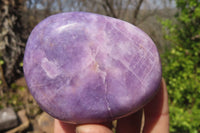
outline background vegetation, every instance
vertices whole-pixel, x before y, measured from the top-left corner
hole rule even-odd
[[[61,12],[78,11],[84,11],[97,13],[121,19],[129,22],[139,27],[149,34],[156,44],[161,55],[163,70],[163,75],[166,81],[169,95],[170,115],[170,132],[175,133],[200,133],[200,49],[200,0],[0,0],[0,108],[11,106],[16,110],[24,108],[26,111],[30,119],[35,118],[41,111],[27,90],[23,76],[23,63],[22,63],[25,46],[28,36],[35,25],[49,15]]]
[[[176,3],[178,11],[175,16],[175,22],[168,20],[163,21],[163,26],[165,33],[165,38],[170,41],[171,45],[171,49],[166,50],[162,57],[163,67],[163,75],[165,78],[167,83],[169,96],[170,114],[170,131],[175,133],[180,132],[196,133],[200,132],[200,1],[194,0],[176,0]]]

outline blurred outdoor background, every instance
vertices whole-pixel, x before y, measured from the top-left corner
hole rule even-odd
[[[28,124],[27,128],[17,132],[36,132],[34,122],[42,112],[28,91],[23,75],[23,56],[27,39],[35,25],[48,16],[61,12],[80,11],[86,11],[105,15],[124,20],[137,26],[143,30],[152,38],[160,52],[162,64],[163,76],[165,78],[167,85],[169,97],[170,125],[170,133],[200,133],[200,0],[0,0],[0,109],[4,109],[8,107],[12,107],[16,113],[17,112],[23,109],[28,119]]]

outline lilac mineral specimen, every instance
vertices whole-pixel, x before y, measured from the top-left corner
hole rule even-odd
[[[25,52],[24,61],[24,73],[30,91],[42,109],[54,117],[63,121],[74,123],[97,123],[117,119],[128,115],[135,112],[146,104],[155,94],[159,87],[161,79],[161,67],[159,55],[155,45],[148,35],[138,28],[124,21],[100,15],[83,12],[72,12],[68,13],[62,13],[51,16],[39,23],[32,32],[28,40]]]

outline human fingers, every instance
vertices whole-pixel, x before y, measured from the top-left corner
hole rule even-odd
[[[112,133],[112,132],[107,126],[99,124],[83,124],[85,125],[81,125],[77,126],[76,131],[76,133]]]
[[[168,105],[168,98],[166,86],[164,79],[162,79],[161,85],[159,90],[155,97],[144,107],[145,117],[144,123],[145,123],[143,130],[144,133],[157,133],[161,131],[169,132],[169,124]],[[117,129],[117,133],[137,133],[141,132],[142,116],[142,110],[139,110],[139,111],[133,114],[132,115],[118,120]]]
[[[163,133],[165,132],[169,132],[169,123],[168,104],[168,98],[166,86],[166,85],[163,78],[162,81],[161,86],[159,91],[149,104],[148,104],[144,107],[145,111],[145,121],[144,132],[147,133],[151,132],[152,133],[156,133],[161,131],[161,129]],[[140,110],[132,115],[118,120],[117,131],[117,133],[129,133],[140,132],[141,125],[142,111]],[[96,124],[87,124],[83,125],[79,125],[76,129],[77,133],[112,133],[112,131],[104,125]],[[57,131],[60,130],[60,131],[64,129],[69,132],[60,132],[63,133],[74,133],[76,127],[69,124],[62,123],[60,127],[58,125]]]
[[[169,117],[168,100],[168,95],[166,85],[164,79],[162,79],[161,85],[160,89],[156,95],[152,100],[150,103],[149,103],[144,107],[145,117],[144,133],[157,133],[161,132],[164,133],[168,133],[169,131]]]
[[[54,133],[75,133],[76,125],[65,123],[56,119],[54,121]]]
[[[109,129],[112,127],[112,123],[110,121],[110,123],[94,124],[89,124],[77,125],[65,123],[56,119],[55,118],[54,125],[54,133],[111,133],[113,132]]]
[[[127,117],[122,118],[117,121],[117,127],[116,129],[117,133],[140,133],[141,124],[142,116],[142,110],[140,110],[135,113]]]

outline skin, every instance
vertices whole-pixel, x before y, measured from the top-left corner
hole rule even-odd
[[[166,85],[164,79],[162,79],[161,85],[159,90],[155,97],[144,107],[145,121],[144,127],[142,132],[145,133],[158,133],[162,131],[162,133],[169,133],[169,116],[168,101],[168,97]],[[111,123],[93,124],[76,125],[64,123],[60,121],[55,119],[54,133],[113,133],[111,129],[112,125]],[[116,133],[139,133],[141,129],[141,122],[143,110],[139,110],[139,111],[127,117],[118,120],[117,123]]]

